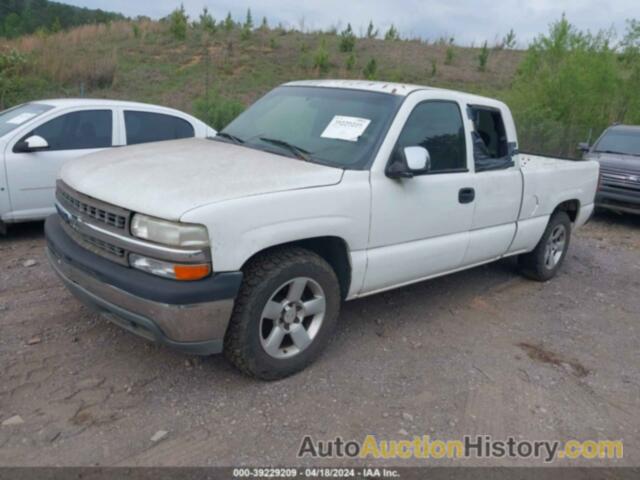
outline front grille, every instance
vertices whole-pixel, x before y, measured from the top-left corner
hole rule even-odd
[[[111,226],[117,229],[122,230],[126,229],[127,217],[90,204],[87,202],[73,196],[67,191],[59,188],[59,194],[66,202],[70,206],[74,208],[77,212],[93,218],[93,219]]]
[[[61,181],[58,181],[56,196],[60,207],[60,215],[63,221],[63,225],[67,233],[82,247],[100,256],[124,265],[128,265],[127,251],[123,248],[110,242],[108,238],[99,233],[87,232],[86,228],[79,228],[79,223],[91,224],[104,230],[109,230],[120,236],[128,236],[128,224],[130,212],[119,207],[113,206],[87,196],[75,191]]]
[[[632,172],[610,167],[601,167],[600,170],[602,177],[602,181],[603,185],[609,185],[622,188],[634,190],[640,190],[640,172]]]
[[[68,235],[80,246],[98,255],[123,265],[128,265],[126,253],[124,249],[94,237],[82,233],[74,229],[72,225],[66,222],[63,222],[63,227]]]

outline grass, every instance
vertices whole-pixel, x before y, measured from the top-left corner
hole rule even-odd
[[[23,94],[16,101],[34,100],[42,96],[78,96],[82,88],[86,96],[132,100],[162,104],[193,113],[195,101],[204,95],[208,86],[219,95],[247,104],[277,85],[290,80],[323,77],[346,78],[364,78],[367,63],[374,58],[377,64],[376,79],[455,88],[481,93],[502,91],[508,88],[523,52],[508,50],[492,53],[485,72],[478,72],[478,49],[456,47],[456,62],[446,65],[447,46],[427,44],[419,41],[389,41],[367,38],[358,38],[353,59],[349,61],[350,52],[340,52],[340,36],[323,33],[305,33],[275,29],[255,29],[249,38],[241,38],[241,29],[229,31],[220,28],[214,35],[190,26],[184,41],[171,34],[169,23],[146,21],[137,22],[121,21],[105,25],[89,25],[50,35],[30,35],[6,42],[5,50],[15,49],[28,55],[29,66],[23,76],[26,83],[40,78],[40,88]],[[314,53],[322,49],[326,51],[322,69],[314,63]],[[433,63],[438,64],[437,73],[433,75]]]

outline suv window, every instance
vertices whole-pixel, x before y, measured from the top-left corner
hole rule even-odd
[[[150,112],[132,111],[124,111],[127,140],[127,145],[139,144],[143,143],[187,138],[195,136],[194,127],[188,122],[180,118],[169,115]]]
[[[23,137],[23,140],[33,135],[38,135],[45,139],[49,145],[48,151],[107,148],[112,146],[112,110],[84,110],[65,114],[49,121],[38,127]]]
[[[499,110],[493,108],[477,106],[470,106],[470,111],[474,126],[474,131],[472,131],[472,136],[474,151],[474,160],[476,172],[508,168],[514,165],[513,161],[509,152],[509,148],[507,136],[502,116]]]
[[[457,104],[453,102],[443,101],[427,101],[416,106],[407,121],[400,135],[397,145],[395,154],[399,154],[402,149],[412,146],[422,146],[428,150],[431,160],[430,172],[467,171],[465,135],[461,112]]]

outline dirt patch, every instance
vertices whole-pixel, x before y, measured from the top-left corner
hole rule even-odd
[[[586,377],[590,372],[589,370],[576,360],[569,360],[554,352],[547,350],[540,345],[533,345],[525,342],[517,343],[517,346],[524,350],[531,359],[535,361],[556,366],[570,371],[574,375],[579,378]]]

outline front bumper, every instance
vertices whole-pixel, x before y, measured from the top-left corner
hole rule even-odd
[[[597,193],[595,202],[598,207],[630,213],[640,214],[640,190],[636,191],[629,189],[618,188],[604,184]]]
[[[110,321],[142,337],[191,354],[204,355],[219,353],[223,350],[223,340],[232,311],[235,297],[240,287],[242,272],[220,273],[199,281],[183,282],[158,277],[113,263],[79,246],[63,231],[58,215],[52,215],[45,223],[48,257],[54,270],[73,294],[84,303],[98,311]]]

